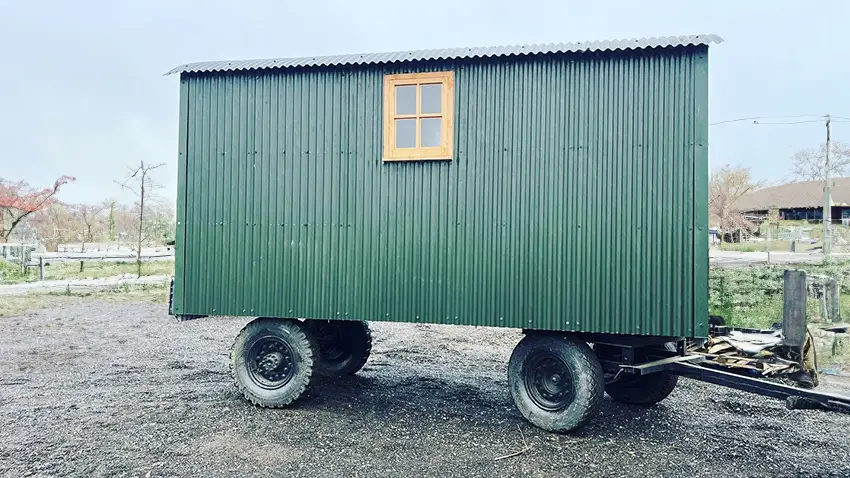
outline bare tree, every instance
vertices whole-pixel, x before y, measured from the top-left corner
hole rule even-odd
[[[116,181],[122,188],[132,192],[139,198],[138,205],[137,242],[137,275],[141,278],[141,255],[142,243],[145,238],[145,205],[146,201],[150,201],[154,195],[155,190],[161,188],[161,185],[154,180],[150,175],[152,171],[165,165],[165,163],[160,163],[153,165],[145,165],[144,161],[141,161],[139,166],[131,168],[123,182]]]
[[[80,204],[71,206],[79,226],[79,231],[82,244],[82,252],[85,252],[86,242],[90,243],[95,241],[95,233],[101,231],[101,227],[102,213],[105,208],[103,204]]]
[[[55,201],[54,197],[64,185],[76,179],[69,176],[62,176],[54,182],[53,186],[39,190],[32,187],[24,181],[12,182],[0,178],[0,240],[7,243],[15,228],[27,217],[52,205]]]
[[[106,200],[101,204],[104,210],[108,210],[108,214],[107,235],[109,241],[116,241],[117,237],[116,230],[116,208],[118,207],[118,203],[116,199],[112,198]]]
[[[819,148],[813,148],[797,151],[792,158],[792,174],[796,180],[824,180],[825,176],[826,148],[826,143],[822,143]],[[830,161],[830,166],[829,177],[835,177],[845,176],[850,168],[850,146],[833,140]]]
[[[146,208],[147,210],[145,214],[146,219],[145,230],[148,239],[161,242],[166,242],[174,238],[176,226],[174,210],[172,204],[165,202],[159,202]]]
[[[753,225],[745,219],[743,214],[735,209],[735,203],[743,196],[759,188],[762,184],[752,181],[749,168],[725,165],[713,171],[709,185],[709,214],[719,220],[722,233],[721,238],[725,235],[731,234],[737,229],[751,229]]]
[[[38,234],[43,245],[50,251],[57,251],[58,245],[62,243],[71,242],[74,238],[74,233],[77,228],[74,227],[75,220],[74,215],[69,207],[65,204],[58,201],[52,205],[33,214],[31,222]]]

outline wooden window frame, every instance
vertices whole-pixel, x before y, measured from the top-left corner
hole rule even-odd
[[[384,118],[383,138],[384,142],[383,161],[406,161],[449,160],[453,158],[454,112],[454,71],[442,71],[437,72],[414,73],[387,75],[384,79],[384,96],[383,100]],[[421,85],[442,84],[441,92],[442,100],[440,114],[421,114]],[[421,139],[421,122],[422,118],[441,118],[441,145],[437,147],[423,147],[419,146]],[[396,148],[396,119],[416,119],[416,148]],[[395,86],[416,86],[416,114],[396,115],[396,103]]]

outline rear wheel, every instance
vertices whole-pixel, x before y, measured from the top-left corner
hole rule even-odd
[[[307,389],[313,379],[314,359],[317,347],[299,321],[287,319],[260,318],[252,321],[241,330],[231,349],[231,373],[237,387],[244,396],[255,405],[272,408],[278,408],[286,406],[298,399]]]
[[[566,432],[579,428],[596,415],[604,393],[604,377],[600,363],[588,345],[582,341],[569,337],[554,335],[534,334],[527,336],[516,346],[509,361],[508,376],[512,396],[517,407],[524,417],[539,428],[555,432]]]
[[[315,339],[319,347],[319,352],[316,362],[316,372],[321,375],[329,377],[338,377],[354,374],[361,369],[366,362],[370,354],[372,346],[372,338],[368,323],[361,321],[329,320],[308,320],[305,324],[306,329]]]

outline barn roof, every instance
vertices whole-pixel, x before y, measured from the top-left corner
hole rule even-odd
[[[178,66],[169,71],[166,75],[181,73],[250,70],[350,65],[382,64],[429,60],[441,60],[517,56],[555,53],[629,50],[696,45],[706,45],[724,41],[719,36],[711,34],[694,35],[579,42],[488,47],[456,48],[339,55],[230,61],[212,61],[191,63]]]
[[[822,180],[804,181],[764,188],[741,197],[735,204],[735,209],[744,212],[753,211],[768,210],[773,207],[782,209],[797,208],[816,208],[823,207],[824,199],[823,189],[824,185]],[[831,196],[833,206],[850,206],[850,177],[839,177],[831,180],[832,185]]]

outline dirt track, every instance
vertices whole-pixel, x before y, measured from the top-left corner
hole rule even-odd
[[[350,379],[319,383],[295,409],[266,410],[253,407],[234,392],[227,368],[228,347],[245,320],[218,318],[179,323],[167,316],[165,305],[131,305],[78,301],[65,307],[2,320],[0,351],[0,476],[399,476],[673,476],[692,477],[759,476],[850,476],[850,416],[818,411],[787,411],[782,403],[684,379],[669,399],[651,410],[616,404],[606,398],[600,417],[576,434],[559,436],[536,429],[523,421],[511,403],[505,376],[507,357],[520,336],[516,331],[374,323],[375,352],[362,373]],[[524,448],[523,436],[530,450],[517,457],[494,460]]]

